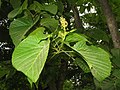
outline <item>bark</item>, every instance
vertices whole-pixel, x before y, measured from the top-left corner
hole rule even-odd
[[[107,24],[111,34],[113,43],[114,44],[114,48],[120,48],[120,38],[118,29],[117,24],[115,20],[115,18],[112,12],[112,10],[109,4],[108,0],[98,0],[98,1],[100,4],[102,8],[107,21]]]
[[[72,9],[75,21],[75,26],[77,29],[81,29],[81,32],[83,32],[84,26],[83,28],[82,22],[81,18],[80,20],[79,12],[77,8],[77,6],[72,6]]]

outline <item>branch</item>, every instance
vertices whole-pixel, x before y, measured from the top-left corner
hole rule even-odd
[[[79,12],[76,6],[72,6],[72,10],[74,15],[75,22],[75,26],[77,29],[81,29],[82,32],[84,28],[82,24],[82,20],[80,19]]]
[[[102,8],[107,21],[107,24],[111,34],[113,43],[114,44],[114,48],[120,48],[120,38],[118,29],[117,24],[115,20],[115,18],[113,14],[109,4],[108,1],[109,0],[98,0]]]

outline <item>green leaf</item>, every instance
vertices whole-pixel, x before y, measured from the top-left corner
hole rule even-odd
[[[105,79],[101,85],[101,89],[104,90],[116,90],[116,85],[114,80],[112,79],[106,79],[106,81]]]
[[[0,78],[3,78],[1,77],[6,76],[7,79],[9,75],[9,74],[12,69],[9,61],[3,61],[1,62],[0,63]],[[13,71],[12,73],[14,73]]]
[[[12,64],[17,70],[22,72],[31,80],[35,83],[37,81],[42,70],[46,61],[49,49],[49,47],[50,41],[48,40],[43,40],[43,37],[44,39],[46,35],[44,36],[43,32],[44,28],[41,27],[41,28],[36,29],[33,33],[33,34],[30,35],[19,44],[15,49],[12,56]],[[42,34],[42,38],[40,34],[39,36],[40,36],[39,38],[37,33],[40,33]],[[36,31],[37,29],[37,32]]]
[[[14,0],[10,0],[10,3],[14,9],[20,7],[21,3],[21,0],[16,0],[18,1]]]
[[[119,90],[120,86],[120,79],[116,79],[115,84],[113,85],[116,85],[115,89],[117,86],[117,90]]]
[[[78,0],[67,0],[68,3],[74,6]]]
[[[13,10],[8,14],[8,18],[11,19],[17,16],[17,15],[22,13],[22,9],[19,7],[17,8],[16,8]]]
[[[41,25],[46,27],[50,29],[54,29],[55,30],[58,26],[59,23],[58,20],[57,20],[54,18],[43,18],[43,20],[42,18],[40,23]]]
[[[39,13],[40,12],[42,11],[40,10],[44,10],[43,4],[42,6],[39,2],[35,1],[34,0],[33,4],[31,4],[29,8],[30,10],[34,10],[34,11]]]
[[[80,5],[80,12],[81,14],[85,12],[86,7],[82,5],[81,7]]]
[[[44,6],[45,10],[46,11],[50,12],[52,14],[56,14],[58,10],[58,9],[57,5],[53,4],[48,4],[50,5],[46,5]]]
[[[33,84],[32,79],[31,81],[28,77],[27,79],[29,83],[31,88],[33,87]]]
[[[67,79],[64,83],[63,88],[63,90],[74,90],[74,87],[72,81],[68,80]]]
[[[9,73],[9,69],[4,66],[4,67],[0,65],[0,78],[1,78],[5,75]]]
[[[28,5],[28,0],[25,0],[22,5],[21,7],[16,8],[8,14],[8,18],[11,19],[22,13],[22,12],[25,8],[26,10]]]
[[[120,49],[117,48],[116,50],[115,48],[111,50],[113,57],[112,62],[119,67],[120,67]]]
[[[118,90],[116,88],[116,84],[114,80],[116,80],[111,78],[107,78],[102,82],[97,81],[99,80],[94,79],[95,87],[96,85],[96,90]]]
[[[48,34],[43,34],[45,29],[46,28],[41,27],[39,28],[38,28],[34,31],[31,33],[30,34],[30,35],[34,35],[40,40],[46,39],[48,36]]]
[[[119,79],[120,79],[120,69],[114,69],[113,72],[113,76],[114,76]]]
[[[67,36],[65,41],[71,43],[71,42],[84,41],[84,42],[89,41],[84,37],[87,37],[81,34],[73,33],[69,33],[71,34],[67,34],[69,35]]]
[[[101,81],[103,80],[110,75],[111,69],[111,63],[109,58],[109,54],[102,49],[94,46],[88,46],[84,43],[79,42],[75,44],[73,48],[73,49],[83,56],[84,59],[87,63],[93,75],[97,80]]]
[[[61,1],[57,1],[58,11],[60,12],[61,16],[64,10],[64,6],[62,2]]]
[[[90,72],[90,70],[87,64],[86,63],[86,62],[79,58],[76,58],[74,62],[76,64],[86,73]]]
[[[20,42],[23,38],[24,40],[25,35],[34,24],[39,20],[39,16],[35,18],[37,19],[33,21],[32,18],[28,17],[25,17],[14,20],[10,25],[10,31],[9,32],[13,42],[16,47]]]
[[[76,4],[80,6],[84,4],[84,1],[83,0],[81,1],[82,0],[77,0]]]
[[[109,39],[107,35],[103,30],[95,29],[90,29],[92,30],[88,30],[87,33],[88,36],[96,40],[101,40],[109,42]]]
[[[98,47],[96,47],[92,45],[90,46],[86,45],[86,41],[83,39],[80,40],[76,43],[72,46],[70,46],[69,42],[66,42],[66,46],[67,45],[77,52],[81,55],[88,65],[93,75],[98,81],[102,81],[103,80],[110,75],[111,69],[111,63],[109,58],[110,58],[109,54],[105,51],[102,49]],[[70,37],[72,38],[73,38],[75,37]],[[75,41],[74,38],[73,40]],[[67,36],[69,37],[71,36]],[[80,35],[79,36],[80,38]]]

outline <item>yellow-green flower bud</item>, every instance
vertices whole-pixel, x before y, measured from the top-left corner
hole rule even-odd
[[[61,28],[62,27],[65,31],[65,29],[68,25],[68,22],[64,19],[66,18],[60,17]]]

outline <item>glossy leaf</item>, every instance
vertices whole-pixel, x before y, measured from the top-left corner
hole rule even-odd
[[[15,68],[19,71],[23,72],[31,81],[32,79],[32,82],[36,82],[37,81],[42,70],[46,61],[49,49],[49,47],[50,41],[48,40],[42,40],[46,38],[47,38],[45,34],[45,37],[43,33],[44,28],[38,28],[37,31],[34,31],[33,34],[30,35],[19,44],[15,49],[12,56],[12,63]],[[38,33],[40,34],[38,37]]]
[[[13,21],[10,25],[10,31],[9,32],[13,42],[16,47],[18,45],[22,39],[24,39],[25,35],[27,32],[27,30],[28,32],[30,28],[38,21],[39,17],[37,17],[35,21],[31,20],[33,19],[29,17],[22,17],[24,18],[20,18]]]

